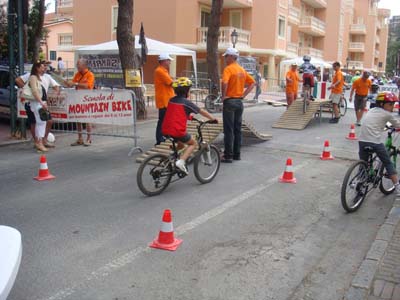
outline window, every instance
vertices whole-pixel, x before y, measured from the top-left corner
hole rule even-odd
[[[55,61],[57,60],[57,52],[53,50],[50,50],[49,53],[50,60]]]
[[[201,20],[200,27],[208,27],[210,23],[211,13],[209,9],[207,8],[202,8],[201,11]]]
[[[231,10],[230,13],[230,26],[241,29],[242,27],[242,11],[240,10]]]
[[[72,41],[72,34],[59,34],[58,38],[58,42],[59,46],[71,46],[73,44]]]
[[[113,6],[112,9],[112,32],[115,32],[117,28],[118,20],[118,6]]]
[[[285,18],[283,16],[279,16],[278,31],[278,36],[282,38],[285,38]]]

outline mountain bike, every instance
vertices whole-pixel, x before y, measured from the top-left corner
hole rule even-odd
[[[340,117],[341,115],[342,117],[346,114],[347,110],[347,100],[344,95],[345,94],[342,94],[338,107],[340,113]]]
[[[137,184],[142,193],[148,196],[153,196],[161,194],[171,182],[174,182],[187,176],[187,174],[180,170],[175,163],[180,157],[180,152],[177,148],[177,142],[171,137],[165,137],[172,142],[172,153],[169,155],[160,153],[152,154],[142,161],[137,172]],[[213,123],[211,120],[206,121],[202,121],[195,118],[191,118],[198,123],[197,128],[197,134],[196,138],[198,146],[198,150],[186,161],[187,165],[193,163],[194,167],[194,174],[197,180],[203,184],[211,182],[218,173],[220,166],[220,152],[217,147],[207,142],[203,139],[203,131],[205,125]],[[177,177],[175,180],[171,181],[175,174]]]
[[[368,160],[366,161],[360,160],[353,163],[348,169],[344,178],[341,190],[341,202],[344,209],[350,213],[358,210],[369,192],[373,189],[379,186],[380,191],[384,194],[388,195],[394,192],[395,188],[392,181],[389,177],[382,163],[372,148],[367,146],[363,149],[368,152]],[[392,128],[388,128],[388,136],[385,145],[391,160],[396,168],[397,154],[399,153],[399,149],[393,146],[393,140],[392,135],[396,129]]]
[[[304,84],[303,87],[303,113],[306,113],[307,109],[307,106],[311,98],[309,97],[311,96],[310,92],[311,88],[309,84]]]
[[[223,102],[221,98],[221,95],[219,95],[211,94],[207,95],[204,101],[205,109],[210,113],[222,112]]]

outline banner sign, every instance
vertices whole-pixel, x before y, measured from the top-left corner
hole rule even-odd
[[[88,67],[95,76],[95,85],[98,86],[117,88],[124,88],[123,74],[122,71],[121,62],[118,54],[101,54],[97,55],[81,55],[80,58],[87,59]]]
[[[237,61],[248,73],[254,76],[257,72],[257,59],[253,57],[247,56],[240,56]]]
[[[104,90],[82,90],[64,89],[58,95],[54,90],[49,90],[47,103],[52,116],[53,120],[63,122],[72,122],[102,124],[123,125],[132,125],[134,116],[132,98],[131,93],[125,90],[118,91]],[[18,117],[26,118],[26,112],[24,106],[25,99],[21,97],[22,89],[18,91]]]

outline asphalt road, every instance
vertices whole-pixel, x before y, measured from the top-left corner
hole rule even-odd
[[[187,178],[171,184],[161,196],[149,198],[142,195],[136,185],[136,172],[138,165],[127,155],[132,145],[132,140],[96,136],[92,147],[69,147],[75,136],[57,136],[57,148],[46,155],[50,171],[58,177],[53,181],[38,182],[31,179],[38,173],[39,155],[33,151],[32,145],[24,144],[0,148],[0,224],[12,226],[20,230],[23,238],[23,258],[18,276],[9,300],[50,300],[73,299],[85,300],[148,299],[249,299],[280,300],[341,299],[392,204],[393,195],[385,197],[378,191],[373,192],[359,211],[350,215],[345,213],[340,204],[340,186],[347,167],[357,156],[357,142],[346,140],[350,125],[354,120],[353,110],[338,124],[330,125],[326,114],[321,124],[315,121],[302,131],[272,129],[271,125],[285,109],[265,105],[247,109],[244,116],[261,131],[272,133],[274,139],[261,143],[246,143],[242,149],[242,161],[222,166],[216,179],[210,184],[200,185],[192,174]],[[175,232],[184,242],[175,253],[148,248],[148,244],[158,235],[162,214],[165,208],[172,209]],[[140,136],[139,145],[147,150],[153,143],[155,122],[147,122],[138,125]],[[288,157],[292,157],[297,184],[283,184],[278,182]],[[322,162],[319,158],[325,139],[329,139],[335,160]]]

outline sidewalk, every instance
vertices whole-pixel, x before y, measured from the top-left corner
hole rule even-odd
[[[385,222],[381,227],[378,232],[375,240],[353,279],[351,285],[344,298],[346,300],[379,300],[383,299],[392,300],[400,300],[400,209],[400,196],[397,196],[393,204],[393,206]]]

